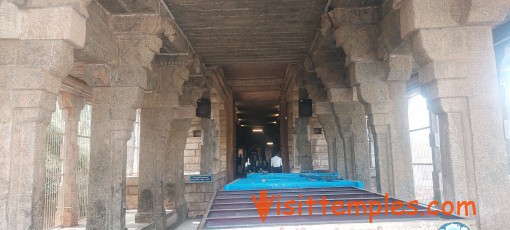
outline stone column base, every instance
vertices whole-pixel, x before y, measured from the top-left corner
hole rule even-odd
[[[176,207],[176,211],[178,215],[178,222],[186,220],[188,216],[187,217],[188,210],[187,205],[188,204],[185,203],[181,204]]]
[[[77,207],[73,207],[69,208],[64,208],[64,210],[62,214],[61,211],[57,211],[56,214],[56,216],[62,216],[62,222],[61,224],[60,221],[61,219],[57,218],[55,222],[56,226],[60,226],[62,224],[63,227],[70,227],[78,225],[78,211]]]
[[[137,213],[135,216],[135,223],[152,223],[154,216],[154,214],[152,213]]]

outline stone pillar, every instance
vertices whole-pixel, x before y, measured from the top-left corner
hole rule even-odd
[[[344,149],[344,165],[342,167],[344,171],[343,177],[344,176],[350,179],[361,181],[366,186],[370,185],[370,157],[368,149],[368,142],[366,124],[366,120],[363,106],[362,104],[351,99],[351,102],[336,102],[332,104],[334,115],[341,137]],[[341,100],[341,97],[337,97],[335,100]],[[351,89],[345,89],[343,90],[351,91]]]
[[[165,229],[165,223],[164,216],[167,209],[177,209],[179,212],[179,218],[186,218],[186,206],[184,202],[184,207],[177,206],[183,201],[178,197],[184,197],[184,187],[179,187],[179,183],[175,182],[183,178],[183,165],[179,166],[178,161],[184,164],[183,159],[184,146],[191,123],[190,119],[194,116],[195,108],[191,106],[186,106],[182,107],[176,107],[142,108],[142,123],[139,186],[139,193],[137,214],[135,219],[137,223],[155,223],[157,229]],[[182,125],[180,122],[189,122],[189,129]],[[184,137],[184,145],[180,141]]]
[[[352,112],[352,103],[348,102],[340,102],[341,98],[333,96],[332,101],[336,101],[332,105],[333,112],[335,121],[339,134],[341,145],[343,149],[340,151],[341,155],[338,155],[337,162],[338,160],[338,169],[345,178],[354,179],[354,146],[354,142],[353,135],[351,131],[352,119],[353,119]],[[331,89],[330,93],[335,90],[341,90],[350,91],[350,89],[345,88],[343,89]]]
[[[212,161],[210,161],[211,172],[215,173],[221,171],[221,166],[220,143],[220,128],[219,130],[218,125],[220,118],[220,109],[226,107],[221,103],[222,97],[215,91],[217,90],[212,90],[211,97],[211,116],[210,123],[205,125],[204,127],[207,127],[207,132],[210,132],[205,134],[203,140],[203,144],[202,148],[209,148],[211,153],[210,157]],[[207,169],[210,166],[206,166]]]
[[[320,51],[316,51],[314,55],[314,59],[317,63],[316,72],[318,77],[324,82],[330,103],[330,108],[335,128],[330,127],[325,129],[327,133],[329,128],[331,133],[335,131],[335,156],[335,160],[336,169],[343,177],[360,181],[367,187],[370,183],[370,156],[368,150],[366,123],[364,106],[357,100],[356,90],[345,83],[349,76],[344,74],[346,67],[342,67],[343,63],[338,61],[330,62],[323,62],[321,57],[325,55]],[[333,134],[327,134],[328,137]]]
[[[200,174],[209,174],[213,172],[213,167],[216,171],[216,168],[214,162],[216,162],[215,155],[216,150],[217,132],[216,123],[214,119],[208,118],[201,118],[201,125],[203,136],[203,141],[201,149],[200,162]]]
[[[336,169],[343,177],[363,182],[366,186],[370,184],[370,156],[368,150],[367,132],[366,127],[364,106],[357,100],[356,90],[352,88],[349,82],[349,75],[346,74],[345,60],[341,58],[341,53],[334,53],[339,58],[331,59],[326,59],[330,51],[318,50],[313,53],[312,58],[315,65],[315,71],[317,75],[322,81],[326,89],[329,102],[329,110],[333,117],[334,127],[324,127],[330,125],[323,125],[326,132],[336,130],[335,138],[329,137],[335,144],[335,159]],[[328,137],[333,135],[325,133]],[[332,144],[328,143],[328,147]]]
[[[322,51],[315,51],[313,55],[313,60],[316,66],[315,70],[317,77],[321,79],[327,91],[329,104],[316,104],[316,113],[323,114],[331,114],[331,116],[320,115],[318,118],[327,124],[322,124],[325,129],[326,137],[328,140],[328,150],[329,152],[330,145],[335,152],[330,155],[330,168],[337,172],[344,178],[351,178],[348,172],[348,168],[346,158],[346,155],[352,156],[351,151],[351,147],[348,151],[345,147],[342,132],[348,133],[347,127],[342,127],[339,123],[339,115],[335,113],[332,102],[341,102],[345,97],[344,93],[348,91],[348,87],[341,84],[343,76],[344,67],[342,62],[324,62],[323,57],[327,55]],[[328,119],[332,119],[328,123]],[[332,169],[331,166],[335,166]]]
[[[341,141],[339,137],[339,132],[336,125],[334,115],[330,114],[318,114],[318,119],[323,128],[328,148],[328,164],[330,172],[339,172],[339,169],[337,167],[337,152],[340,152],[344,149],[337,150],[337,142]]]
[[[158,56],[157,63],[159,77],[150,81],[158,84],[153,84],[155,92],[150,100],[156,103],[170,107],[175,107],[175,112],[173,118],[167,121],[169,129],[165,133],[165,148],[161,150],[165,156],[160,160],[163,165],[163,180],[161,186],[163,186],[163,204],[165,210],[176,210],[178,214],[178,219],[183,220],[187,218],[187,206],[184,197],[184,151],[188,137],[188,133],[192,124],[192,118],[195,118],[195,104],[197,99],[201,97],[206,89],[203,77],[196,77],[190,78],[190,73],[189,68],[192,60],[187,56]]]
[[[59,187],[59,203],[57,206],[57,216],[62,216],[62,223],[59,218],[56,226],[70,227],[78,224],[78,193],[79,193],[76,179],[77,169],[77,164],[79,156],[78,135],[78,125],[80,118],[80,114],[85,104],[83,98],[64,91],[59,94],[59,104],[62,109],[65,123],[65,130],[63,140],[64,146],[62,147],[61,158],[63,165],[63,177],[61,185]]]
[[[410,0],[403,3],[401,11],[401,24],[402,36],[411,40],[415,59],[420,66],[419,78],[426,92],[431,111],[438,116],[444,196],[444,200],[458,201],[475,200],[478,210],[476,217],[479,229],[500,229],[510,225],[510,212],[509,207],[510,185],[502,126],[501,108],[499,100],[491,25],[495,22],[503,19],[510,6],[510,2],[506,1],[477,2],[467,5],[447,5],[442,1],[430,1],[426,4],[420,1]],[[428,17],[434,15],[433,19]]]
[[[315,104],[315,112],[318,116],[318,119],[321,124],[323,128],[328,147],[328,163],[330,172],[337,172],[346,179],[348,177],[345,165],[345,154],[344,143],[340,134],[335,117],[332,106],[330,102],[320,102]]]
[[[346,64],[350,70],[350,84],[357,87],[359,99],[365,106],[368,122],[374,134],[376,158],[376,168],[378,183],[378,191],[405,200],[412,200],[414,196],[414,185],[407,119],[407,109],[405,89],[405,81],[410,77],[412,65],[410,54],[394,54],[392,49],[387,48],[378,50],[376,46],[378,38],[384,41],[387,32],[383,27],[383,31],[380,35],[378,27],[382,14],[381,9],[372,7],[361,7],[359,8],[335,8],[331,13],[332,23],[335,28],[335,38],[337,46],[343,47],[347,56]],[[361,20],[366,23],[357,23]]]
[[[439,126],[437,116],[430,112],[429,111],[430,123],[430,132],[431,132],[429,137],[432,156],[433,168],[432,176],[433,180],[434,200],[439,201],[437,202],[442,202],[443,198],[443,187],[441,179],[442,175],[441,158],[440,146],[439,135]]]
[[[73,47],[62,41],[25,41],[18,43],[20,50],[16,51],[20,57],[17,63],[27,62],[31,66],[22,68],[1,66],[6,88],[2,89],[2,111],[6,114],[2,115],[2,124],[4,132],[1,134],[4,145],[1,157],[2,169],[7,171],[2,174],[3,179],[1,187],[0,198],[2,204],[0,210],[1,217],[5,218],[1,225],[5,225],[5,229],[38,229],[43,226],[44,182],[45,175],[46,131],[54,109],[57,95],[62,79],[72,66]],[[65,56],[72,61],[65,60],[55,63],[55,58],[60,55]],[[44,66],[37,66],[36,62],[42,62]]]
[[[410,146],[407,113],[407,102],[405,82],[410,76],[411,59],[407,56],[398,57],[391,55],[389,63],[400,57],[408,61],[396,61],[399,66],[394,68],[400,68],[405,62],[409,68],[409,74],[402,74],[397,77],[387,73],[389,68],[384,68],[383,62],[378,61],[360,62],[356,62],[351,65],[351,75],[354,83],[358,84],[360,100],[365,103],[368,117],[368,122],[374,135],[374,143],[376,155],[376,176],[378,181],[377,186],[379,192],[386,193],[404,200],[410,200],[414,198],[414,184],[412,164],[412,158]],[[391,73],[391,66],[388,71]]]
[[[343,143],[336,122],[332,107],[330,102],[327,102],[327,94],[326,85],[330,86],[335,85],[336,81],[341,81],[337,76],[332,77],[333,81],[329,81],[330,79],[326,77],[326,84],[319,78],[315,75],[319,75],[324,78],[325,73],[320,71],[327,68],[316,68],[320,70],[315,74],[309,74],[297,75],[296,80],[298,85],[305,88],[308,95],[314,102],[313,111],[314,115],[317,115],[318,120],[324,131],[326,141],[328,150],[328,164],[330,172],[338,172],[343,176],[347,176],[342,171],[345,167],[339,169],[338,164],[343,165],[345,161],[345,157]],[[338,68],[327,69],[340,75],[340,73],[335,71]],[[318,56],[324,57],[320,51],[315,51],[315,54],[320,53]],[[330,63],[329,67],[335,67],[337,63],[334,64]],[[320,66],[325,67],[325,63],[321,63]],[[313,68],[311,67],[307,69]]]
[[[388,124],[391,140],[391,155],[392,161],[395,196],[409,199],[414,198],[414,181],[412,177],[407,175],[413,175],[412,160],[412,156],[410,144],[408,122],[408,114],[406,81],[409,80],[412,73],[413,61],[410,42],[402,39],[400,33],[400,9],[393,7],[399,5],[399,1],[385,1],[381,8],[381,14],[382,18],[379,33],[377,37],[377,56],[381,61],[385,74],[382,78],[388,90],[388,101],[381,100],[382,105],[389,102],[390,113],[389,121],[375,121],[378,119],[385,119],[384,116],[370,116],[369,122]],[[369,107],[374,114],[380,105],[376,102]],[[377,135],[375,144],[377,152]],[[373,132],[377,131],[374,124]],[[363,83],[359,86],[363,88]],[[381,111],[383,115],[386,111]]]
[[[125,229],[125,190],[127,151],[127,142],[130,137],[136,117],[136,111],[142,104],[144,91],[147,87],[147,69],[151,69],[151,63],[155,55],[159,50],[162,44],[161,40],[157,35],[160,31],[161,19],[159,15],[114,15],[109,22],[119,46],[119,65],[112,68],[108,66],[99,64],[85,66],[85,73],[92,78],[90,83],[93,87],[92,122],[90,167],[89,180],[89,198],[87,224],[87,229]]]
[[[226,183],[230,183],[234,180],[234,176],[236,161],[236,155],[237,157],[236,148],[236,126],[235,115],[236,111],[235,106],[235,102],[233,97],[229,97],[231,98],[226,99],[225,105],[226,119],[226,142],[227,146],[226,151],[226,165],[227,173]]]
[[[361,181],[366,188],[369,188],[370,182],[370,156],[368,148],[368,137],[366,125],[366,118],[363,105],[359,102],[351,100],[351,102],[336,102],[332,104],[335,118],[338,125],[343,143],[345,155],[345,166],[346,176],[350,179]],[[353,89],[345,89],[350,91]]]
[[[143,99],[143,89],[139,87],[94,87],[93,90],[91,148],[89,180],[89,190],[88,194],[89,198],[87,217],[87,229],[125,229],[125,187],[127,146],[136,116],[136,109],[140,107]]]
[[[296,136],[295,147],[300,156],[296,159],[299,161],[299,165],[301,165],[301,170],[313,170],[310,139],[309,132],[309,118],[295,118]]]
[[[138,223],[154,223],[157,229],[165,229],[165,224],[164,217],[166,213],[164,204],[165,196],[165,189],[164,185],[166,180],[165,170],[167,170],[168,165],[166,165],[167,158],[171,157],[169,147],[168,139],[173,136],[171,123],[172,124],[173,119],[182,117],[182,111],[178,110],[179,104],[179,97],[182,93],[181,86],[189,78],[189,70],[184,58],[175,57],[175,59],[163,61],[158,59],[155,70],[149,73],[148,78],[149,85],[148,86],[149,91],[145,94],[141,112],[140,154],[139,165],[138,204],[137,213],[134,220]]]
[[[87,74],[93,77],[94,86],[93,90],[91,148],[89,180],[89,198],[87,222],[87,228],[94,229],[125,229],[125,190],[127,151],[127,142],[130,138],[136,116],[136,111],[142,104],[146,79],[146,70],[142,67],[120,67],[112,70],[106,65],[88,65],[86,69]]]
[[[285,95],[282,95],[280,99],[279,111],[280,129],[280,145],[281,155],[283,166],[283,170],[282,171],[286,173],[290,172],[289,161],[289,132],[288,127],[289,123],[288,108],[288,103],[287,103]]]
[[[2,114],[0,121],[0,139],[2,143],[0,150],[0,229],[41,229],[43,225],[44,187],[46,145],[45,140],[47,127],[50,121],[62,80],[68,73],[72,67],[73,63],[74,48],[81,48],[84,42],[85,24],[86,18],[63,0],[59,6],[48,7],[46,2],[26,4],[23,10],[19,9],[15,2],[1,1],[0,6],[0,73],[0,107]],[[38,7],[33,9],[29,7]]]
[[[353,154],[352,159],[353,163],[353,179],[359,181],[363,182],[364,189],[370,190],[371,186],[370,165],[371,158],[368,143],[368,135],[367,128],[365,111],[361,103],[355,101],[350,103],[351,110],[352,112],[350,116],[352,124],[351,122],[350,130],[352,134],[353,142]]]
[[[175,109],[170,107],[149,107],[144,104],[141,110],[141,123],[139,169],[138,198],[138,204],[137,213],[134,220],[138,223],[148,223],[155,222],[158,226],[158,220],[165,215],[163,189],[165,162],[164,160],[167,154],[167,141],[171,122],[174,117]]]
[[[168,156],[165,163],[166,167],[165,174],[164,194],[165,202],[165,209],[173,209],[177,211],[181,220],[184,220],[187,216],[187,207],[184,195],[184,150],[186,145],[187,135],[191,127],[192,118],[188,118],[178,119],[174,119],[171,124],[171,131],[172,135],[169,135],[167,140],[168,146]]]

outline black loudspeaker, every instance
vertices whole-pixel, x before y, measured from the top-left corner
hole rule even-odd
[[[211,116],[211,101],[208,99],[198,99],[197,102],[196,115],[197,117],[206,118],[210,118]]]
[[[299,102],[299,117],[311,117],[313,112],[312,109],[312,99],[300,99]]]

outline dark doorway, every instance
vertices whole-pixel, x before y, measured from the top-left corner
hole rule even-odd
[[[260,106],[238,106],[237,119],[237,139],[236,172],[236,177],[243,177],[250,172],[270,172],[270,159],[274,153],[280,152],[280,133],[279,110],[278,105],[268,105]]]

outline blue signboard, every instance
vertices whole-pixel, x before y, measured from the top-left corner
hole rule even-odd
[[[203,183],[212,182],[212,175],[190,175],[189,178],[190,183]]]

